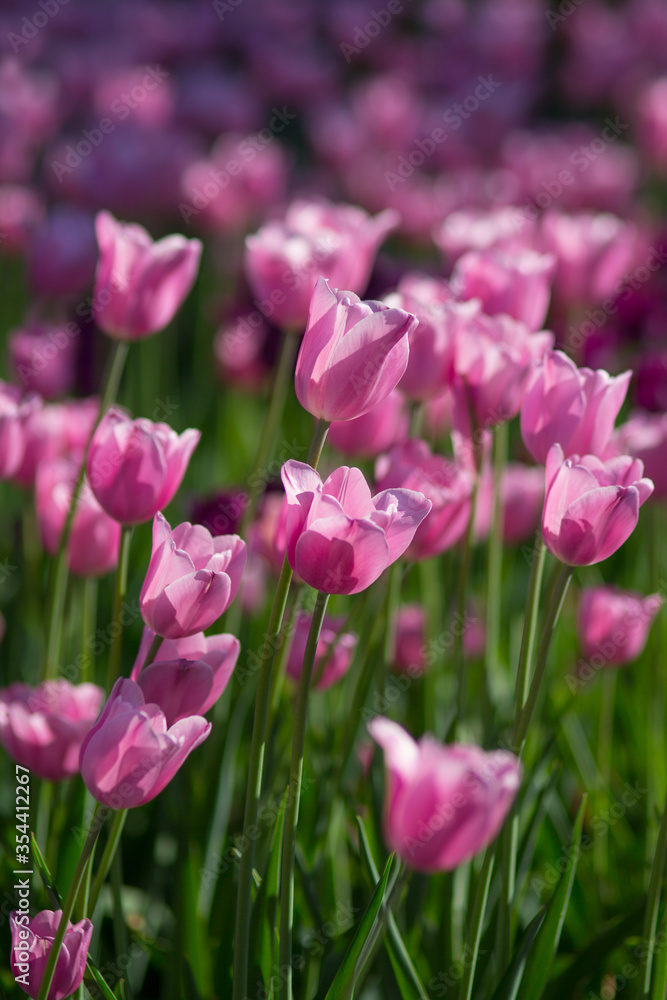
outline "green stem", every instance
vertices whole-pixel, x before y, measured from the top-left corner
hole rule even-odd
[[[156,656],[163,641],[163,637],[155,634],[145,658],[141,666],[140,672],[147,666],[154,662]]]
[[[612,741],[615,693],[617,677],[616,671],[612,668],[604,671],[602,681],[602,689],[598,743],[598,763],[601,779],[600,787],[595,798],[594,815],[605,815],[610,803]],[[608,824],[603,824],[603,828],[594,839],[594,866],[598,879],[606,878],[608,863]]]
[[[649,883],[648,894],[643,933],[644,955],[642,962],[642,985],[644,998],[649,996],[655,939],[663,878],[667,853],[667,802],[666,802],[660,826]]]
[[[90,444],[96,429],[104,414],[116,397],[128,350],[128,343],[121,341],[115,341],[107,376],[98,414],[87,443],[83,462],[73,492],[68,513],[60,540],[57,555],[52,568],[52,580],[46,657],[45,662],[45,680],[55,678],[60,654],[64,610],[68,576],[66,553],[75,513],[85,476],[86,461]]]
[[[546,547],[538,534],[532,554],[527,600],[527,604],[517,668],[515,692],[515,709],[514,728],[518,728],[521,713],[528,694],[528,685],[538,620],[538,616],[541,588],[546,552]]]
[[[273,664],[280,634],[293,571],[285,557],[268,624],[259,672],[250,750],[244,819],[244,831],[256,827],[261,792],[267,721],[272,685]],[[255,839],[250,838],[250,846],[243,853],[240,860],[234,943],[232,1000],[244,1000],[247,994],[250,927]],[[307,459],[313,468],[317,467],[329,426],[328,422],[318,421]]]
[[[254,473],[263,473],[270,458],[275,439],[282,422],[282,418],[289,385],[291,381],[300,338],[290,331],[282,330],[279,356],[268,407],[266,412],[254,461]],[[257,490],[253,490],[250,495],[249,502],[245,509],[238,532],[242,536],[248,524],[252,522],[261,495]]]
[[[531,719],[534,711],[546,665],[551,640],[573,572],[572,567],[563,564],[561,568],[553,591],[537,653],[534,671],[527,698],[514,729],[513,738],[513,748],[521,755],[524,747]]]
[[[477,883],[472,915],[469,925],[465,950],[462,961],[463,971],[459,996],[459,1000],[471,1000],[473,983],[483,926],[487,900],[489,891],[494,862],[496,845],[489,845],[486,850]]]
[[[93,815],[90,828],[77,863],[73,877],[64,903],[60,921],[45,967],[37,1000],[47,1000],[55,971],[56,965],[74,907],[89,859],[91,855],[102,825],[98,817],[99,803]]]
[[[127,810],[120,810],[115,812],[112,824],[97,872],[89,895],[88,912],[92,915],[96,907],[100,892],[107,875],[119,843],[127,815]]]
[[[320,634],[329,597],[327,593],[319,592],[312,618],[298,687],[294,722],[288,800],[285,821],[281,867],[280,912],[280,967],[283,972],[280,981],[280,1000],[292,1000],[292,945],[295,851],[303,765],[309,688]]]
[[[500,660],[499,651],[503,548],[503,529],[504,513],[502,499],[502,477],[507,455],[508,438],[506,422],[496,426],[494,434],[494,446],[493,496],[492,519],[489,540],[488,555],[487,619],[486,624],[486,667],[493,673],[499,668]]]
[[[471,564],[477,500],[479,485],[479,475],[476,471],[473,487],[468,528],[466,533],[459,578],[457,608],[459,624],[465,620],[467,595]],[[454,661],[457,672],[457,712],[452,724],[449,736],[450,741],[455,741],[463,723],[466,711],[467,689],[467,667],[463,647],[463,627],[456,629],[454,649]]]
[[[116,626],[116,630],[113,634],[110,650],[109,665],[108,690],[111,691],[119,675],[121,659],[123,626],[122,621],[123,604],[126,597],[129,556],[133,527],[124,525],[122,528],[119,558],[115,581],[113,612],[113,622]]]
[[[81,638],[82,644],[81,654],[82,662],[80,679],[82,683],[90,680],[91,661],[89,640],[95,631],[97,604],[98,582],[95,577],[86,577],[83,581],[82,606],[81,618],[82,630]]]

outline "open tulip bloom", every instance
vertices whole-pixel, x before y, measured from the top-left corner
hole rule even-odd
[[[543,539],[549,551],[564,563],[573,566],[586,566],[605,560],[620,548],[637,526],[639,508],[653,492],[652,480],[643,478],[643,462],[628,456],[621,456],[605,462],[593,455],[573,456],[565,459],[560,444],[554,444],[548,453],[546,465],[546,493],[542,521]]]
[[[454,869],[485,848],[497,835],[518,791],[521,777],[521,763],[512,753],[501,749],[487,753],[477,746],[458,744],[444,746],[429,736],[422,737],[418,744],[399,724],[379,716],[369,723],[368,730],[384,751],[387,780],[384,814],[385,838],[390,849],[397,852],[409,867],[424,872],[434,872]]]
[[[330,594],[352,594],[360,592],[375,582],[386,568],[403,554],[412,540],[419,525],[431,509],[431,503],[423,494],[407,489],[385,490],[373,497],[360,469],[339,467],[323,483],[317,472],[308,465],[291,460],[284,464],[281,474],[287,497],[287,553],[290,566],[311,587]]]
[[[24,911],[16,911],[10,914],[10,925],[12,941],[11,962],[12,972],[16,980],[33,1000],[38,997],[47,962],[62,916],[62,911],[43,910],[30,920]],[[91,919],[84,919],[73,925],[69,921],[58,957],[54,974],[47,1000],[65,1000],[77,991],[83,980],[93,929]]]
[[[332,290],[324,278],[320,278],[313,293],[306,330],[297,360],[295,383],[296,394],[302,406],[313,415],[327,422],[352,419],[361,416],[382,402],[397,385],[405,372],[409,356],[409,335],[417,326],[417,318],[399,308],[391,308],[380,302],[362,301],[353,292]]]

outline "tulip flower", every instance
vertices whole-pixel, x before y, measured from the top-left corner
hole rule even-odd
[[[44,398],[51,399],[63,395],[72,390],[76,377],[76,349],[81,330],[74,324],[45,324],[30,322],[23,327],[10,332],[8,342],[10,363],[18,381],[28,390],[38,393]]]
[[[331,423],[328,434],[328,442],[345,455],[352,457],[374,457],[408,436],[409,418],[404,398],[400,391],[394,389],[382,402],[362,416],[350,420]]]
[[[373,497],[360,469],[342,467],[334,471],[324,483],[311,466],[291,460],[283,466],[281,475],[287,498],[287,554],[290,566],[310,586],[326,593],[351,594],[360,592],[375,582],[386,568],[403,554],[413,538],[416,530],[431,508],[431,502],[420,493],[404,489],[386,490]]]
[[[102,509],[92,492],[85,478],[78,498],[67,546],[67,559],[69,567],[74,574],[81,576],[101,576],[112,570],[118,562],[121,529],[119,524]],[[35,496],[37,519],[44,547],[49,554],[56,555],[66,522],[79,472],[79,464],[73,460],[62,458],[41,462],[37,471]]]
[[[631,414],[627,422],[620,426],[610,440],[610,450],[638,458],[643,462],[646,475],[654,482],[655,488],[653,499],[664,500],[667,496],[667,413],[648,413],[641,410]]]
[[[408,336],[418,323],[416,318],[398,308],[390,308],[380,302],[362,302],[354,293],[332,290],[325,279],[319,278],[312,297],[306,330],[297,360],[295,379],[296,395],[304,409],[324,421],[346,420],[361,416],[381,403],[394,389],[406,370],[409,352]]]
[[[424,872],[452,870],[485,848],[497,835],[518,791],[521,775],[521,763],[512,753],[502,750],[487,753],[477,746],[460,744],[442,745],[427,735],[417,743],[399,724],[378,716],[367,725],[370,733],[384,751],[387,785],[385,793],[384,822],[385,838],[390,850],[396,851],[409,867]]]
[[[636,592],[604,586],[584,589],[580,595],[578,622],[578,633],[583,656],[592,662],[595,657],[602,657],[605,666],[617,667],[631,662],[640,656],[646,644],[650,627],[664,602],[664,598],[657,593],[646,597]]]
[[[224,691],[236,665],[240,650],[240,644],[237,638],[229,634],[221,634],[205,637],[201,632],[184,638],[173,640],[163,640],[152,662],[142,669],[139,662],[132,673],[132,679],[138,682],[146,701],[157,704],[165,714],[168,726],[189,715],[204,715],[217,701]],[[150,630],[145,631],[149,644],[155,636]],[[148,649],[144,647],[143,656],[147,655]]]
[[[23,459],[26,445],[25,423],[28,414],[38,408],[40,404],[39,396],[29,396],[22,400],[20,391],[16,386],[0,381],[0,479],[6,479],[12,477],[17,471]]]
[[[104,510],[117,521],[127,525],[145,522],[170,503],[181,483],[192,453],[200,438],[200,431],[191,428],[179,435],[164,423],[155,423],[143,418],[133,420],[118,408],[112,408],[105,415],[96,430],[89,449],[87,464],[87,474],[93,492]]]
[[[163,711],[155,703],[146,703],[142,690],[135,682],[121,678],[115,684],[98,720],[89,731],[82,743],[79,763],[83,781],[94,798],[113,809],[126,809],[140,806],[150,801],[166,787],[192,751],[206,739],[212,725],[199,715],[188,716],[169,726]]]
[[[451,278],[452,287],[461,299],[480,298],[485,313],[490,316],[504,314],[524,323],[532,331],[539,330],[546,318],[550,293],[550,282],[555,269],[555,258],[549,254],[541,254],[531,250],[518,250],[511,252],[490,250],[466,252],[455,264]]]
[[[393,448],[388,455],[380,457],[376,464],[376,477],[379,487],[388,492],[398,487],[423,494],[431,503],[430,511],[418,528],[406,552],[406,558],[419,560],[439,554],[454,546],[462,537],[466,530],[470,515],[473,486],[473,475],[459,463],[431,453],[430,445],[420,440],[411,440]]]
[[[320,691],[326,690],[341,679],[350,667],[357,643],[357,636],[351,633],[341,632],[345,619],[325,615],[316,650],[313,672],[313,686]],[[299,616],[286,665],[286,672],[295,681],[299,680],[304,659],[311,619],[306,616]]]
[[[643,477],[643,462],[628,456],[621,456],[604,462],[592,455],[564,457],[562,447],[556,443],[548,453],[546,467],[546,491],[542,522],[542,533],[547,549],[564,563],[573,566],[591,565],[604,560],[618,550],[636,527],[639,508],[653,491],[653,482]]]
[[[345,288],[357,294],[365,291],[378,246],[396,225],[399,216],[392,210],[386,210],[373,218],[356,206],[331,204],[323,200],[299,200],[290,205],[283,222],[268,222],[257,233],[246,238],[245,268],[252,290],[266,316],[281,327],[302,329],[308,316],[310,303],[319,275],[323,275],[335,288]]]
[[[509,420],[518,413],[536,364],[553,345],[553,335],[546,331],[532,334],[526,324],[505,315],[492,317],[480,314],[467,324],[464,333],[457,338],[454,365],[455,374],[454,393],[459,405],[469,409],[477,427],[490,427]]]
[[[49,459],[64,457],[82,463],[90,436],[96,423],[99,410],[99,401],[94,398],[64,401],[60,403],[39,405],[39,398],[35,396],[30,404],[26,398],[22,414],[24,438],[24,449],[23,456],[14,478],[19,485],[30,488],[34,486],[37,471],[41,463]]]
[[[551,446],[556,443],[560,444],[566,457],[575,454],[593,454],[602,456],[612,433],[615,421],[626,395],[631,375],[630,370],[614,378],[602,370],[580,369],[562,352],[554,351],[546,354],[536,371],[521,406],[521,430],[524,444],[536,462],[544,463]]]
[[[63,679],[45,681],[35,688],[21,683],[14,683],[0,692],[0,741],[6,752],[18,763],[42,778],[59,782],[78,772],[79,751],[84,737],[97,718],[104,696],[102,689],[86,682],[75,686]]]
[[[140,606],[144,623],[157,634],[170,639],[179,639],[206,629],[223,614],[237,593],[247,556],[245,543],[236,535],[222,535],[214,538],[203,526],[184,522],[172,530],[160,511],[154,517],[152,555],[140,596]]]
[[[160,331],[171,321],[192,287],[197,273],[202,247],[201,241],[174,234],[154,242],[146,230],[139,225],[119,223],[110,213],[103,211],[97,215],[95,225],[100,255],[96,273],[93,300],[94,317],[98,326],[111,337],[122,340],[140,339]]]
[[[21,910],[10,913],[10,926],[12,947],[10,965],[15,980],[33,1000],[37,1000],[49,955],[62,918],[62,910],[55,911],[47,910],[40,911],[35,917],[29,918],[27,912]],[[46,1000],[65,1000],[77,991],[83,980],[93,929],[92,921],[86,918],[73,925],[69,920]]]

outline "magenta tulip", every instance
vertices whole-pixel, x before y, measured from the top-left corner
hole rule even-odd
[[[523,400],[521,411],[521,430],[524,443],[534,460],[544,464],[552,444],[560,444],[566,457],[573,454],[588,454],[603,455],[613,429],[615,421],[626,395],[631,375],[630,370],[614,378],[603,370],[579,369],[563,352],[555,351],[546,354],[540,366],[536,369],[533,380]]]
[[[327,441],[346,456],[355,457],[374,457],[408,436],[409,420],[405,399],[399,390],[393,390],[382,402],[362,416],[350,420],[331,423]]]
[[[503,510],[503,538],[507,544],[518,544],[532,537],[539,525],[544,499],[544,476],[542,468],[528,466],[518,463],[508,463],[503,471],[501,483],[501,491]]]
[[[92,398],[39,405],[28,405],[27,399],[22,421],[23,425],[25,446],[22,460],[15,474],[15,482],[24,487],[33,487],[38,467],[45,460],[64,457],[83,462],[86,447],[98,416],[99,400]]]
[[[247,237],[245,265],[249,281],[259,306],[272,321],[283,327],[294,328],[300,333],[307,319],[312,295],[319,275],[323,275],[335,288],[344,288],[360,295],[366,288],[377,248],[398,221],[395,211],[387,210],[372,218],[358,206],[331,204],[325,201],[299,200],[290,205],[283,222],[268,222],[255,234]]]
[[[126,809],[140,806],[150,801],[166,787],[192,751],[206,739],[212,725],[199,715],[188,716],[169,726],[163,711],[155,703],[146,703],[142,690],[135,682],[120,677],[116,683],[98,719],[83,740],[80,753],[80,770],[84,783],[95,799],[113,809]]]
[[[143,418],[133,420],[120,409],[112,408],[105,415],[96,430],[89,449],[87,464],[88,479],[95,496],[105,511],[116,520],[124,524],[137,524],[152,519],[157,512],[168,505],[182,482],[190,457],[200,438],[200,431],[191,428],[179,435],[164,423],[155,423]]]
[[[223,614],[237,593],[247,556],[245,543],[236,535],[222,535],[214,537],[202,526],[185,522],[172,529],[159,511],[154,517],[152,555],[140,596],[140,607],[144,623],[157,634],[170,639],[177,639],[192,635],[209,627]]]
[[[40,406],[39,397],[33,396],[22,399],[22,395],[18,387],[0,381],[0,479],[6,479],[12,477],[18,470],[23,460],[26,444],[26,433],[25,426],[28,415]]]
[[[363,302],[352,292],[333,291],[324,279],[320,277],[313,293],[306,330],[297,360],[295,380],[296,395],[303,407],[313,415],[326,421],[347,420],[361,416],[381,403],[396,386],[406,370],[409,352],[409,335],[418,322],[416,318],[398,308],[390,308],[380,302]]]
[[[307,583],[314,588],[332,594],[351,594],[360,592],[377,580],[384,570],[404,553],[412,540],[416,530],[431,508],[431,502],[420,493],[404,489],[386,490],[373,497],[360,469],[342,467],[334,471],[324,483],[314,469],[302,463],[289,461],[282,467],[282,479],[287,497],[287,554],[290,566]]]
[[[45,324],[29,322],[23,327],[9,333],[8,343],[10,363],[18,381],[26,390],[37,392],[45,399],[53,399],[72,390],[76,377],[76,351],[80,330],[75,323]]]
[[[224,691],[231,677],[240,652],[240,644],[237,638],[229,634],[222,634],[206,637],[201,632],[191,636],[175,640],[163,640],[153,661],[142,669],[133,671],[132,679],[137,681],[143,692],[145,700],[159,705],[166,717],[168,726],[190,715],[204,715],[217,701]],[[146,629],[150,641],[154,638],[154,633]]]
[[[601,562],[618,550],[636,527],[639,508],[654,490],[652,481],[643,477],[642,461],[624,455],[604,462],[592,455],[564,457],[562,447],[556,443],[548,453],[546,467],[546,493],[542,521],[542,534],[547,547],[560,561],[573,566],[583,566]]]
[[[509,420],[518,413],[536,364],[553,345],[553,335],[546,331],[531,333],[527,325],[506,315],[491,317],[480,314],[469,322],[456,342],[454,367],[455,371],[454,393],[460,406],[468,410],[477,427],[490,427]]]
[[[508,252],[496,250],[466,252],[455,264],[451,279],[452,286],[462,300],[476,298],[481,300],[484,312],[490,316],[505,314],[524,323],[532,332],[540,329],[546,317],[550,293],[550,282],[555,269],[555,260],[550,254],[541,254],[531,250]]]
[[[5,750],[15,761],[40,777],[59,782],[78,772],[79,751],[84,737],[96,719],[104,697],[102,689],[92,684],[85,683],[75,686],[63,679],[46,681],[34,688],[21,683],[14,683],[0,692],[0,741]]]
[[[118,561],[121,529],[119,524],[102,509],[92,492],[85,478],[79,495],[67,545],[67,560],[72,573],[81,576],[101,576],[115,568]],[[35,489],[36,514],[44,547],[50,555],[56,555],[69,512],[80,467],[77,461],[61,458],[41,462],[37,470]]]
[[[10,925],[12,946],[10,964],[14,979],[33,1000],[37,1000],[50,952],[62,919],[62,911],[43,910],[31,919],[24,910],[10,913]],[[57,961],[51,985],[46,1000],[65,1000],[76,992],[83,981],[93,929],[92,921],[86,918],[73,925],[69,920]]]
[[[387,786],[385,792],[384,823],[385,836],[389,849],[396,852],[409,867],[424,872],[451,871],[482,850],[496,837],[517,794],[521,777],[521,764],[513,754],[504,750],[486,752],[474,745],[453,744],[446,747],[427,735],[417,743],[399,724],[378,716],[369,723],[368,730],[384,752]]]
[[[421,560],[443,552],[452,547],[460,540],[465,532],[469,521],[473,486],[473,475],[459,463],[432,453],[428,444],[420,440],[411,440],[393,448],[388,455],[380,457],[376,464],[376,479],[380,488],[389,493],[398,487],[423,494],[431,503],[430,511],[416,531],[406,553],[408,559]]]
[[[620,426],[609,442],[612,450],[638,458],[643,462],[646,475],[654,482],[655,490],[652,499],[661,500],[667,499],[667,414],[638,411],[631,415],[627,422]]]
[[[602,657],[604,666],[620,666],[631,662],[639,657],[645,647],[650,627],[664,602],[664,598],[657,593],[646,597],[638,593],[603,586],[583,590],[580,597],[578,621],[578,633],[583,656],[595,666],[595,658]]]
[[[357,636],[351,633],[341,631],[346,619],[325,616],[317,646],[313,671],[313,687],[320,692],[326,690],[343,678],[350,666],[357,644]],[[287,661],[286,670],[289,676],[295,681],[299,680],[304,659],[311,618],[305,615],[298,618]]]
[[[96,273],[93,306],[95,321],[104,332],[115,339],[128,340],[140,339],[160,331],[171,321],[192,287],[198,269],[202,246],[201,241],[174,234],[154,242],[146,230],[139,225],[119,223],[108,211],[97,214],[95,226],[100,255]]]

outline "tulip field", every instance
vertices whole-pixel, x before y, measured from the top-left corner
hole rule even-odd
[[[667,6],[660,0],[403,0],[272,3],[268,0],[7,0],[0,12],[0,510],[0,1000],[617,1000],[667,1000],[667,511]]]

